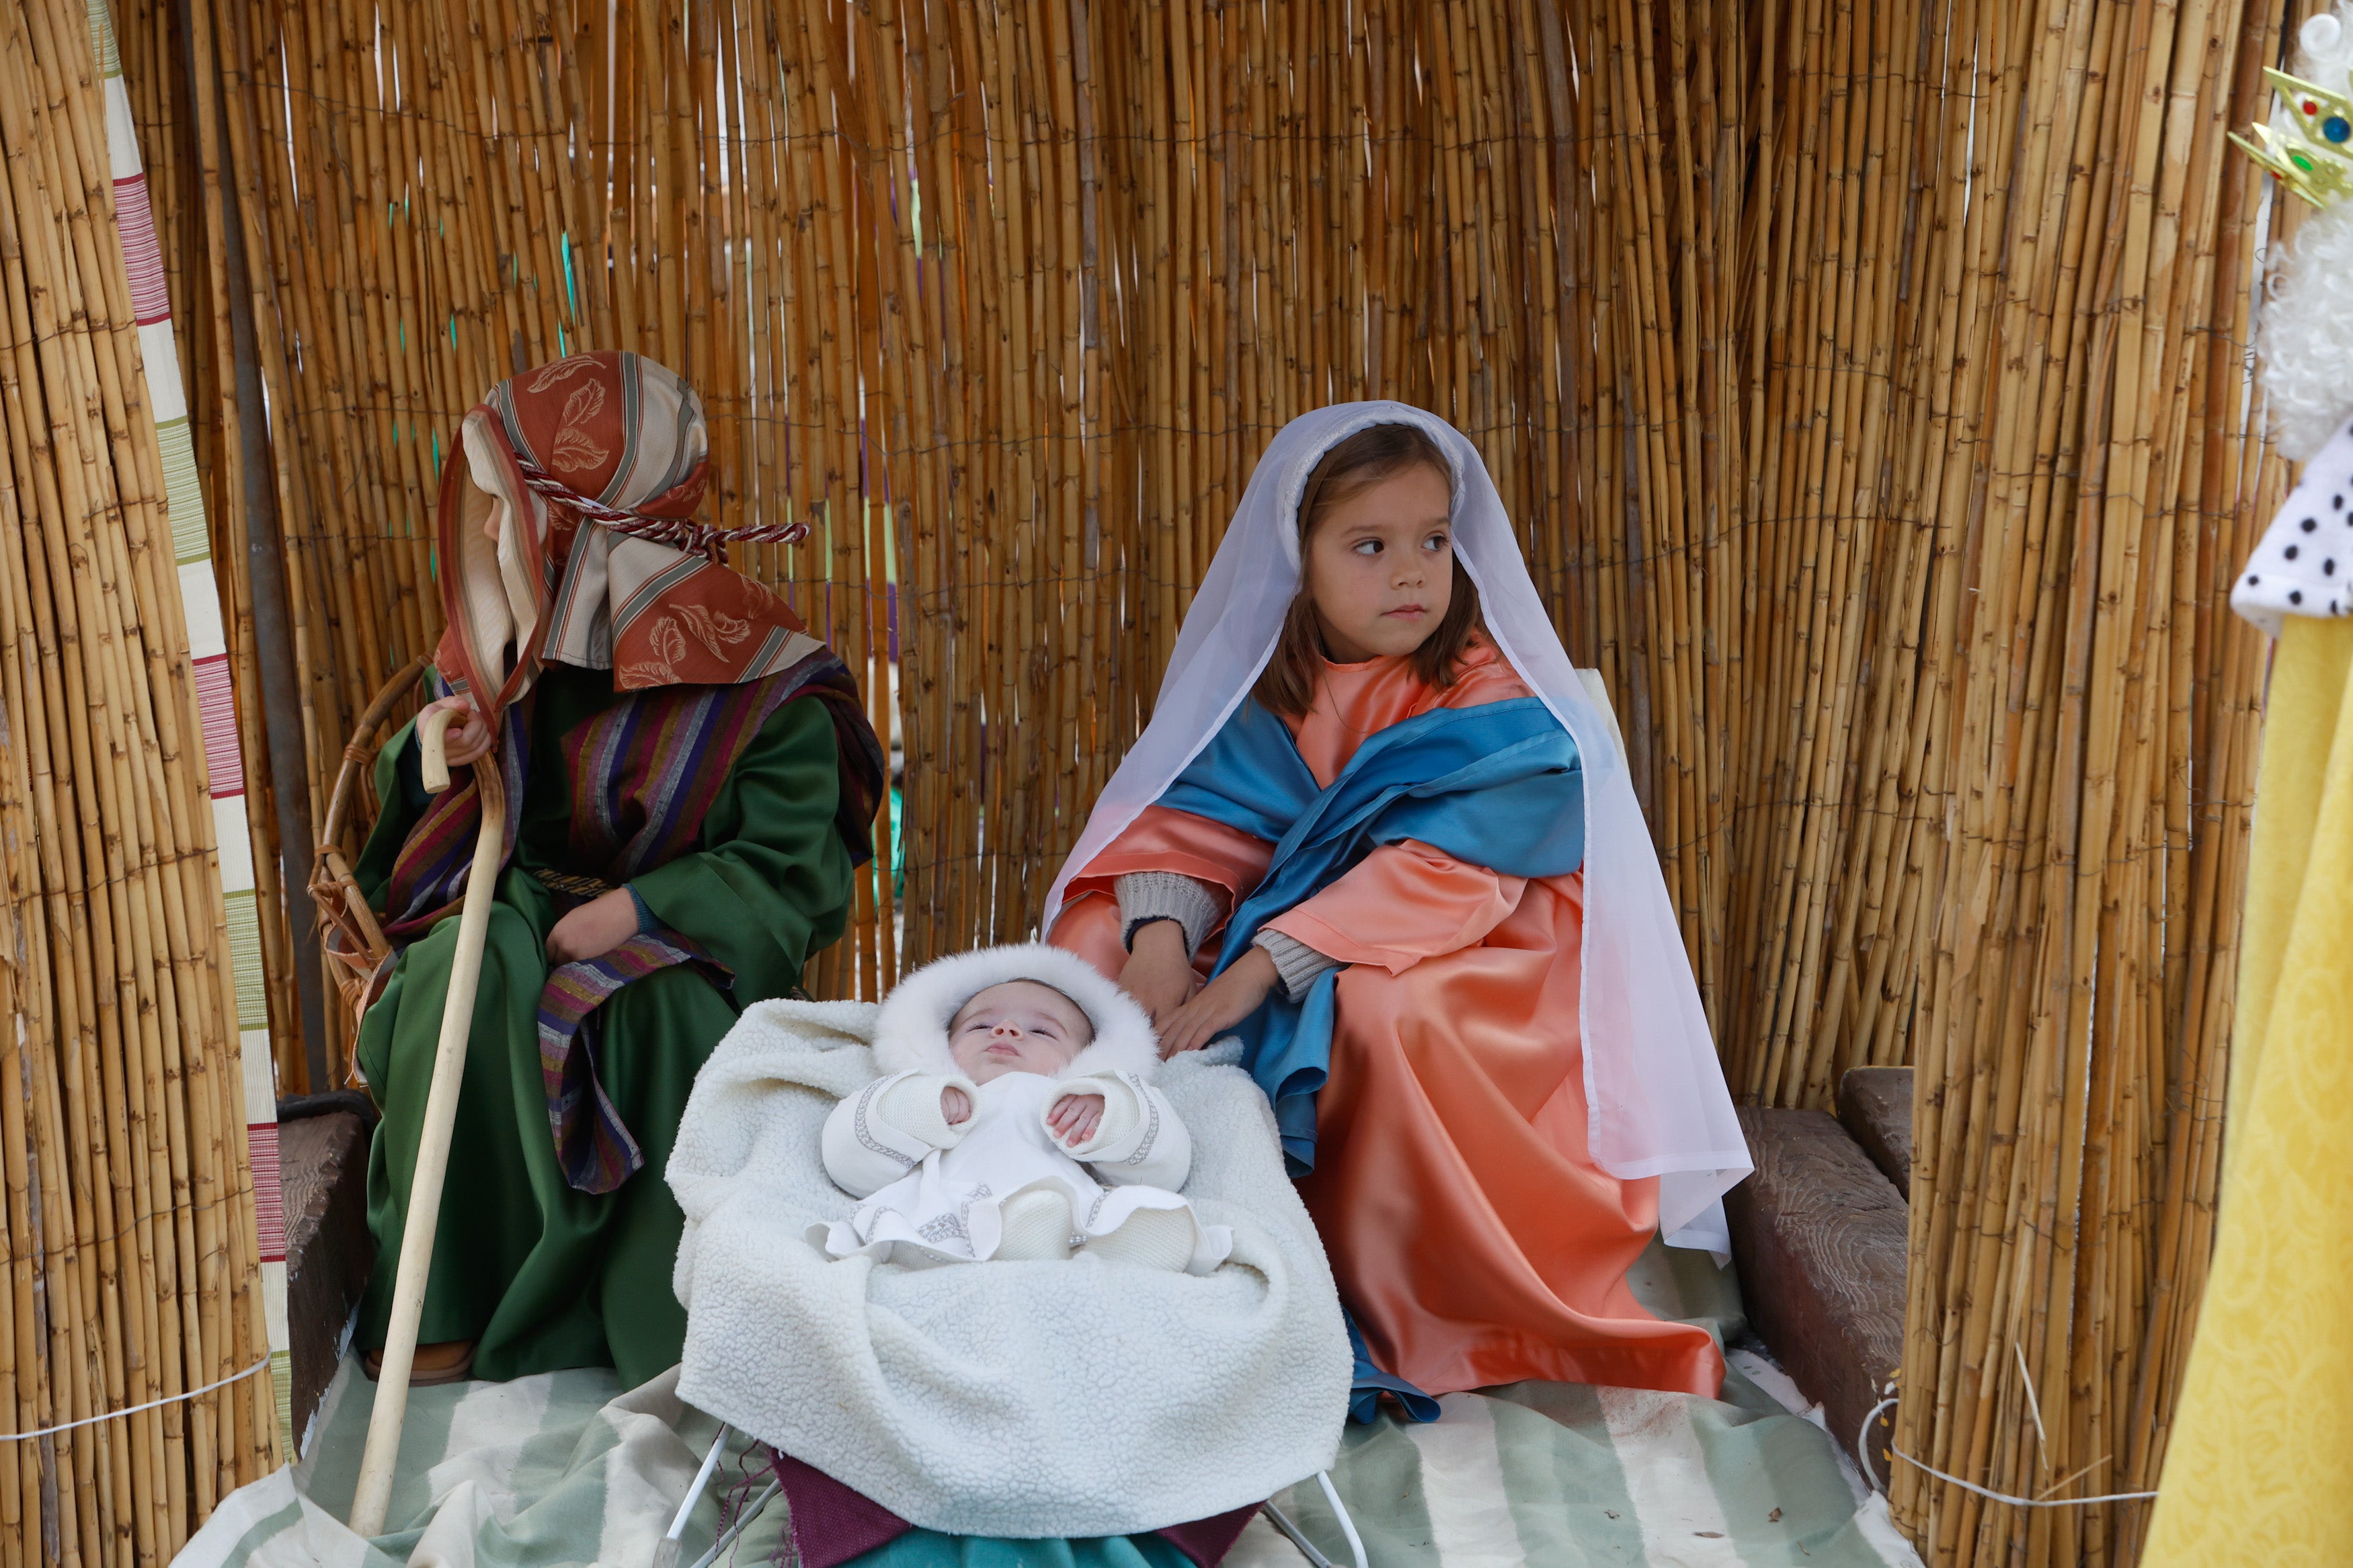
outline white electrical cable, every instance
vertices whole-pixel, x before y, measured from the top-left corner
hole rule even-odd
[[[2000,1493],[1936,1468],[1894,1447],[1891,1441],[1889,1451],[1897,1458],[1931,1476],[1992,1501],[2029,1508],[2053,1508],[2089,1506],[2120,1501],[2153,1500],[2160,1494],[2154,1491],[2124,1492],[2084,1498],[2058,1499],[2031,1499]],[[1901,1403],[1891,1392],[1865,1415],[1856,1441],[1856,1454],[1865,1478],[1875,1489],[1879,1484],[1866,1447],[1871,1428],[1882,1411]]]
[[[1335,1564],[1311,1542],[1298,1526],[1270,1500],[1261,1505],[1262,1512],[1300,1551],[1313,1568],[1338,1568]],[[1363,1542],[1352,1518],[1327,1473],[1319,1471],[1316,1478],[1327,1502],[1335,1513],[1350,1548],[1355,1568],[1367,1568]]]
[[[1311,1568],[1336,1568],[1334,1564],[1278,1507],[1271,1499],[1261,1505],[1261,1510],[1305,1558]]]
[[[675,1514],[663,1541],[658,1545],[653,1561],[654,1568],[674,1568],[682,1551],[682,1537],[694,1508],[701,1499],[724,1449],[733,1428],[723,1422],[694,1479]]]
[[[765,1489],[748,1503],[735,1521],[694,1564],[692,1568],[710,1568],[725,1550],[731,1546],[780,1489],[780,1482],[772,1479]]]
[[[0,1434],[0,1441],[28,1441],[193,1398],[251,1376],[269,1366],[269,1358],[266,1356],[248,1368],[199,1388],[166,1396],[134,1405],[26,1433]]]
[[[1349,1511],[1342,1501],[1327,1471],[1319,1471],[1316,1478],[1329,1505],[1335,1513],[1351,1550],[1356,1568],[1367,1568],[1364,1545]]]

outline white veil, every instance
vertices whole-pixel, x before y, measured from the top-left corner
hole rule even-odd
[[[1170,785],[1245,699],[1272,652],[1301,574],[1296,514],[1307,477],[1337,442],[1373,424],[1414,424],[1433,437],[1452,463],[1455,550],[1479,590],[1486,626],[1500,651],[1574,737],[1583,763],[1586,819],[1581,1022],[1590,1152],[1604,1169],[1623,1179],[1660,1176],[1660,1225],[1672,1244],[1728,1250],[1719,1197],[1752,1169],[1649,835],[1609,717],[1588,694],[1535,592],[1499,495],[1474,445],[1441,418],[1397,402],[1336,405],[1296,418],[1278,434],[1259,463],[1180,631],[1150,723],[1107,784],[1048,899],[1042,929],[1051,931],[1069,882]]]

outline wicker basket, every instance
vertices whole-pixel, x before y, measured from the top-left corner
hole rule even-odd
[[[343,1069],[346,1083],[364,1084],[355,1058],[360,1020],[385,985],[396,955],[339,847],[361,767],[374,763],[374,735],[392,709],[411,691],[431,662],[422,655],[394,675],[375,696],[343,750],[309,883],[317,920],[321,948],[339,992],[349,1026]]]

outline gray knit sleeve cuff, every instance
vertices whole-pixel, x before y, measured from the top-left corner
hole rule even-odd
[[[1275,964],[1288,1000],[1298,1002],[1323,973],[1345,965],[1279,931],[1261,928],[1252,939],[1252,945],[1266,951]]]
[[[1184,931],[1187,955],[1197,952],[1222,911],[1219,899],[1204,883],[1181,874],[1156,871],[1125,874],[1115,882],[1124,945],[1131,949],[1136,931],[1144,924],[1158,920],[1174,920]]]

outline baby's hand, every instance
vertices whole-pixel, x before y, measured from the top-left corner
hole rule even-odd
[[[970,1097],[960,1088],[951,1085],[943,1089],[941,1105],[944,1121],[951,1126],[959,1125],[967,1121],[973,1112]]]
[[[1101,1124],[1105,1107],[1104,1098],[1099,1094],[1069,1094],[1062,1097],[1051,1107],[1047,1119],[1048,1125],[1060,1141],[1070,1147],[1081,1146],[1094,1136]]]

